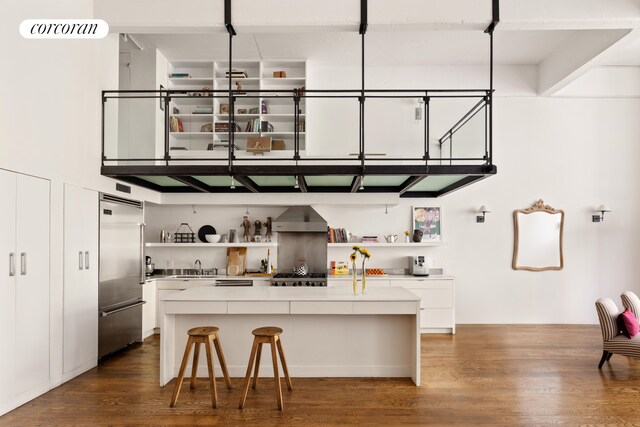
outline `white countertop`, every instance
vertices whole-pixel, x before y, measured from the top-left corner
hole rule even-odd
[[[384,301],[389,302],[412,301],[418,302],[421,298],[403,288],[397,287],[370,288],[366,290],[366,295],[353,295],[352,289],[326,287],[328,288],[304,287],[289,288],[273,287],[227,287],[200,286],[167,295],[161,300],[168,301],[350,301],[354,302],[365,301]]]
[[[455,279],[451,276],[440,275],[418,276],[411,275],[405,274],[387,274],[383,275],[367,275],[366,278],[367,281],[372,280],[452,280]],[[328,275],[328,280],[348,280],[352,281],[353,279],[351,275]],[[358,280],[361,280],[362,275],[358,275]]]

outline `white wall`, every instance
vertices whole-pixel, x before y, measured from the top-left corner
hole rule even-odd
[[[4,8],[0,28],[0,41],[4,58],[0,73],[0,168],[51,179],[51,253],[50,263],[51,377],[53,385],[60,383],[62,373],[63,220],[63,184],[67,182],[95,190],[115,193],[115,181],[100,175],[100,90],[117,88],[118,44],[117,36],[110,36],[103,40],[26,40],[19,35],[18,28],[21,21],[28,18],[91,18],[93,14],[92,0],[63,0],[52,2],[23,0]],[[158,195],[147,190],[134,188],[131,198],[158,200]]]

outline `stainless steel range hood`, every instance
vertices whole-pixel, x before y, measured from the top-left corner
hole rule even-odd
[[[327,221],[310,206],[296,206],[290,208],[273,221],[274,231],[281,232],[318,232],[327,233]]]

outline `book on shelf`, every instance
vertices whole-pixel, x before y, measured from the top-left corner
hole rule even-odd
[[[213,114],[213,107],[206,107],[198,106],[193,109],[193,114]]]
[[[231,76],[233,78],[247,78],[248,76],[247,72],[245,70],[233,69],[230,71],[225,71],[225,77],[227,78]]]
[[[170,132],[184,132],[184,130],[182,122],[179,118],[172,116],[170,119]]]
[[[263,121],[261,122],[260,131],[263,132],[274,132],[274,126],[267,121]]]
[[[379,241],[378,236],[363,236],[361,241],[363,242],[361,243],[378,243]]]
[[[337,229],[329,227],[328,232],[328,239],[329,243],[349,243],[349,233],[346,229],[342,228]]]
[[[258,132],[261,128],[261,126],[259,118],[255,118],[249,121],[248,121],[246,126],[245,127],[245,132]]]
[[[169,73],[169,78],[191,78],[191,76],[189,73],[183,72],[171,72],[173,73]]]
[[[305,132],[306,128],[305,122],[304,120],[300,120],[298,124],[298,131],[301,132]]]

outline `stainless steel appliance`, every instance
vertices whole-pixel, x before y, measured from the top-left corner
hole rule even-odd
[[[143,206],[141,202],[129,200],[106,194],[100,194],[100,254],[98,303],[99,307],[99,333],[98,342],[99,358],[102,358],[132,343],[142,341],[142,306],[145,302],[142,298],[142,284],[145,280],[146,264],[144,250],[144,237]]]
[[[271,286],[326,286],[327,256],[327,221],[310,206],[296,206],[288,209],[273,221],[273,229],[278,232],[278,252],[277,265],[279,273],[273,276],[271,280]],[[306,274],[295,274],[295,272],[306,272]],[[301,269],[302,264],[305,268]]]
[[[428,276],[430,267],[431,267],[432,263],[430,258],[426,256],[413,256],[409,257],[411,274],[415,276]]]
[[[214,283],[216,287],[249,287],[253,286],[253,281],[251,280],[218,280]]]

